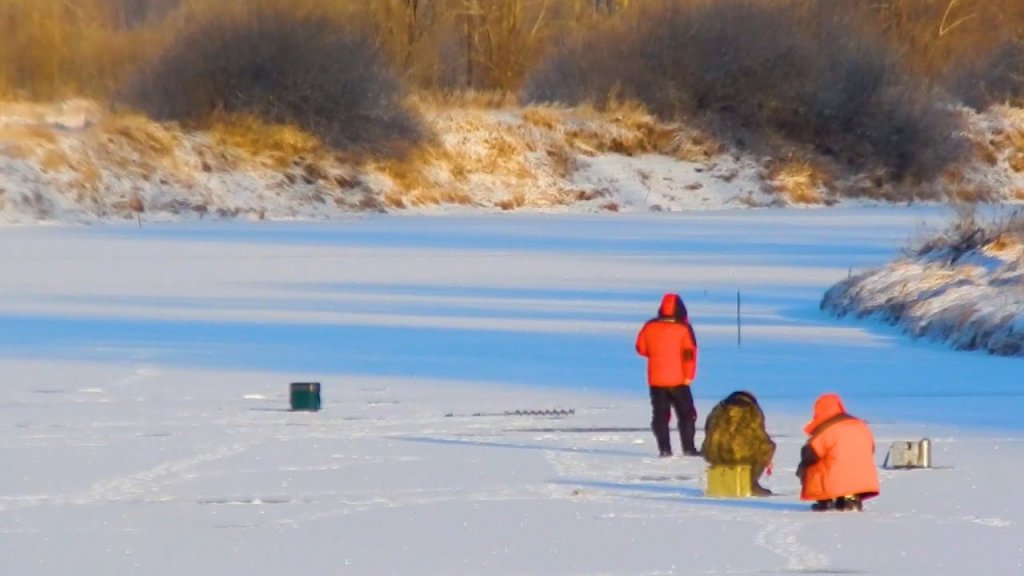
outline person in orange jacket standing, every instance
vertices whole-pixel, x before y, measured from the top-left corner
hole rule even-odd
[[[670,293],[664,295],[657,316],[644,324],[636,339],[636,351],[642,356],[647,358],[647,373],[652,409],[652,430],[656,439],[660,456],[665,457],[672,456],[669,427],[672,407],[675,409],[683,452],[686,456],[700,456],[695,444],[695,423],[696,415],[691,388],[697,369],[697,341],[688,317],[687,309],[679,295]]]
[[[871,430],[865,422],[848,414],[839,396],[831,392],[820,396],[815,402],[813,418],[803,429],[810,437],[801,450],[801,460],[796,473],[801,480],[801,499],[813,501],[812,510],[818,511],[833,510],[863,510],[863,500],[877,496],[880,492],[879,478],[874,460],[875,443]]]

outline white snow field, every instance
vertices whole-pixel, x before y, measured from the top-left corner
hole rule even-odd
[[[884,264],[921,225],[944,218],[939,209],[893,207],[808,210],[744,210],[642,215],[373,216],[326,223],[206,223],[0,228],[0,573],[4,576],[190,576],[552,574],[874,574],[983,575],[1024,573],[1024,388],[1021,361],[910,339],[881,324],[832,319],[818,308],[824,290],[852,272]],[[723,500],[702,497],[702,462],[693,458],[655,459],[643,363],[633,350],[634,337],[665,291],[680,291],[689,306],[701,347],[695,393],[702,420],[715,402],[737,388],[759,395],[778,448],[769,499]],[[826,390],[841,393],[850,412],[869,420],[876,435],[880,467],[890,441],[932,439],[934,469],[881,471],[882,494],[861,513],[813,513],[800,500],[794,471],[812,402]],[[288,385],[297,381],[322,382],[322,411],[289,412]],[[564,417],[503,415],[507,410],[575,410]],[[736,293],[741,295],[741,345],[737,344]]]

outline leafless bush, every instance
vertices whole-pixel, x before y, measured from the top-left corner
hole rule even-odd
[[[129,3],[153,3],[157,0],[0,0],[0,96],[6,98],[47,100],[81,96],[106,97],[119,86],[130,72],[154,53],[163,41],[163,31],[156,27],[130,30],[120,24]]]
[[[129,30],[159,22],[178,9],[186,0],[105,0],[114,27],[123,30]]]
[[[1020,242],[1024,242],[1024,210],[1016,209],[985,219],[978,215],[976,205],[971,203],[955,204],[955,218],[951,225],[938,235],[912,243],[906,251],[909,255],[916,256],[939,255],[953,263],[965,254],[991,244],[1001,238],[1013,238]]]
[[[1016,40],[1005,44],[985,57],[965,66],[963,70],[953,78],[953,90],[966,104],[980,111],[994,104],[1002,104],[1019,105],[1024,104],[1024,41]]]
[[[961,152],[954,116],[924,83],[907,76],[883,40],[868,29],[855,11],[836,9],[808,10],[805,1],[720,0],[715,2],[667,2],[654,13],[642,14],[627,34],[617,29],[599,29],[576,45],[557,50],[527,82],[524,100],[577,102],[589,99],[599,104],[614,96],[640,100],[661,116],[712,117],[733,128],[764,137],[778,135],[810,146],[858,168],[882,167],[896,177],[927,178],[937,173]]]
[[[419,123],[403,105],[401,85],[386,68],[373,45],[325,17],[269,7],[257,10],[216,13],[181,32],[167,50],[127,85],[125,100],[159,119],[201,123],[222,114],[251,114],[267,122],[296,125],[317,135],[336,148],[386,151],[419,138]]]
[[[1024,3],[1019,0],[843,0],[842,4],[858,4],[867,10],[873,26],[882,32],[894,49],[901,53],[905,61],[915,70],[936,79],[948,78],[981,58],[985,58],[1015,39],[1019,39],[1024,28]],[[831,0],[804,0],[811,3],[823,3]]]
[[[640,62],[634,46],[627,42],[627,38],[617,31],[606,30],[601,33],[590,34],[574,42],[562,41],[553,51],[552,56],[545,59],[531,71],[522,90],[523,101],[537,102],[560,102],[574,104],[590,101],[599,106],[605,106],[610,98],[614,98],[621,87],[625,86],[628,96],[634,96],[638,89],[633,86],[641,81],[642,77],[634,77],[632,82],[623,82],[626,78],[635,75],[631,70]]]

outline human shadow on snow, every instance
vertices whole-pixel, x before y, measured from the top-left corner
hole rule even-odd
[[[808,506],[804,504],[777,500],[778,497],[736,499],[728,499],[705,497],[701,489],[688,486],[680,486],[668,484],[657,484],[571,479],[558,479],[550,482],[554,484],[582,487],[611,491],[633,492],[634,497],[641,499],[649,499],[651,494],[677,496],[679,500],[688,504],[704,505],[717,507],[796,512],[808,511]],[[665,498],[657,498],[663,502]]]

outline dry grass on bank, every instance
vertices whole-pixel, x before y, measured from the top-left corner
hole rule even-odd
[[[1024,112],[1006,107],[983,114],[964,113],[978,157],[926,183],[893,182],[880,173],[847,171],[826,157],[792,147],[777,151],[785,160],[760,157],[731,148],[698,127],[661,121],[639,104],[624,102],[600,111],[592,106],[516,105],[476,93],[458,101],[421,94],[404,103],[423,119],[430,136],[398,159],[339,152],[297,126],[268,123],[252,115],[220,115],[202,130],[170,122],[158,123],[138,114],[110,112],[83,100],[62,105],[0,104],[0,183],[8,210],[20,201],[35,218],[52,219],[63,209],[103,218],[138,213],[242,215],[252,217],[325,217],[347,211],[430,208],[450,205],[501,210],[623,210],[688,209],[734,205],[827,205],[850,198],[884,202],[954,198],[965,200],[1024,200],[1024,175],[1013,168],[1014,159],[1024,154]]]
[[[549,105],[520,107],[472,94],[467,108],[467,100],[459,100],[458,107],[448,107],[453,100],[415,99],[413,106],[426,121],[434,139],[419,146],[403,159],[373,163],[374,168],[391,180],[393,185],[384,198],[385,204],[394,208],[419,207],[440,204],[477,205],[507,210],[568,205],[597,199],[594,192],[570,185],[578,156],[663,154],[689,160],[698,157],[705,161],[716,153],[717,146],[713,141],[679,125],[660,121],[638,103],[623,103],[602,112],[588,105],[573,108]]]
[[[315,139],[289,127],[265,126],[257,122],[235,124],[218,132],[188,131],[173,123],[157,123],[141,115],[99,111],[75,124],[61,123],[52,112],[60,106],[0,104],[0,188],[3,192],[5,211],[1,218],[15,221],[64,219],[127,218],[142,212],[153,218],[214,215],[220,217],[282,218],[293,217],[314,218],[382,208],[376,196],[363,183],[357,168],[339,162],[329,155],[305,158],[289,154],[298,150],[318,150]],[[256,141],[270,142],[270,149]]]
[[[408,103],[429,120],[432,137],[401,158],[386,159],[334,151],[313,134],[294,126],[267,123],[252,115],[220,115],[203,130],[186,129],[174,122],[160,123],[134,113],[111,113],[93,106],[68,129],[52,113],[53,105],[0,105],[0,115],[14,119],[0,122],[0,162],[12,162],[8,188],[40,191],[45,196],[56,193],[63,200],[31,209],[41,219],[53,218],[62,207],[100,216],[166,213],[281,215],[267,204],[267,197],[280,197],[281,206],[296,194],[316,204],[332,201],[340,208],[357,210],[458,205],[510,210],[563,206],[600,199],[603,194],[571,184],[577,157],[611,153],[627,155],[676,152],[680,140],[678,127],[661,123],[637,105],[624,105],[615,111],[599,112],[592,108],[534,107],[448,107],[428,98]],[[362,189],[362,196],[350,202],[345,191]],[[695,138],[687,138],[686,154],[693,153]]]
[[[771,156],[769,185],[784,203],[816,204],[835,196],[906,202],[947,198],[987,200],[1024,197],[1024,135],[1014,126],[972,137],[965,155],[958,139],[963,130],[954,106],[939,105],[950,93],[980,110],[1024,95],[1024,43],[1018,42],[1024,4],[1015,0],[836,2],[828,0],[657,0],[595,4],[573,0],[458,1],[438,0],[245,0],[0,0],[0,97],[50,99],[86,95],[101,101],[129,102],[154,117],[184,122],[189,134],[201,133],[265,167],[290,173],[301,163],[300,180],[321,180],[333,164],[362,164],[360,155],[410,154],[410,158],[377,159],[393,205],[427,205],[439,202],[474,203],[475,187],[484,186],[487,198],[501,195],[488,187],[499,182],[510,187],[496,204],[511,209],[543,203],[574,202],[579,189],[552,181],[575,172],[578,158],[610,153],[632,156],[656,153],[703,164],[723,155]],[[559,105],[522,107],[520,99],[541,88]],[[28,155],[25,133],[4,144],[7,156]],[[449,134],[430,134],[430,126],[470,131],[462,143]],[[61,155],[51,152],[39,162],[50,172],[62,165]],[[480,127],[496,125],[512,134],[485,135]],[[441,119],[429,118],[422,132],[419,117],[440,110]],[[935,22],[955,23],[936,38]]]
[[[285,168],[294,163],[296,158],[323,158],[331,154],[329,148],[317,137],[295,126],[279,124],[269,124],[253,115],[244,114],[231,116],[217,116],[206,129],[217,143],[243,152],[253,157],[266,159],[272,167]]]
[[[830,173],[807,158],[793,158],[785,161],[775,163],[768,172],[768,178],[771,189],[783,199],[787,204],[796,205],[819,205],[835,202],[832,198],[828,197],[827,192],[833,178]]]

